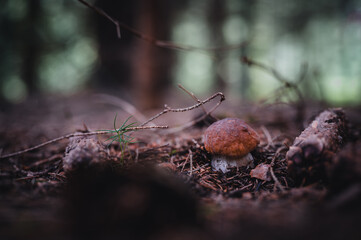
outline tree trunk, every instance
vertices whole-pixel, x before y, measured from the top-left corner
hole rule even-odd
[[[19,47],[22,48],[21,54],[22,56],[22,61],[21,76],[25,83],[27,87],[30,94],[35,94],[38,90],[37,86],[38,70],[40,57],[41,45],[41,40],[37,30],[41,22],[41,8],[39,0],[33,0],[28,2],[29,7],[27,16],[24,19],[23,25],[26,33],[19,35],[27,39],[23,41],[24,45]]]
[[[170,82],[170,75],[172,54],[171,50],[163,49],[143,40],[137,39],[134,44],[134,53],[132,65],[132,77],[133,91],[138,109],[147,109],[157,107],[161,107],[164,102],[163,100],[163,96]],[[170,12],[169,3],[159,0],[143,0],[139,7],[137,27],[142,34],[154,37],[161,40],[168,39],[170,26]]]

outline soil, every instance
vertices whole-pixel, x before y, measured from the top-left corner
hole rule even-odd
[[[204,130],[213,120],[205,121],[183,130],[143,130],[132,133],[135,143],[130,144],[124,149],[116,142],[106,141],[108,136],[99,136],[93,139],[107,156],[92,164],[93,158],[100,158],[97,153],[92,154],[90,163],[65,171],[63,167],[63,159],[70,139],[65,139],[21,155],[0,160],[0,239],[77,239],[81,238],[100,239],[255,239],[345,239],[361,239],[361,231],[358,224],[361,219],[361,111],[358,107],[345,108],[349,129],[347,139],[341,150],[333,155],[325,168],[325,175],[311,182],[306,181],[297,185],[287,171],[286,152],[293,141],[318,113],[328,107],[319,103],[305,104],[301,115],[293,105],[247,105],[225,101],[213,115],[220,119],[226,117],[238,117],[244,120],[256,130],[262,141],[252,153],[256,165],[263,163],[270,165],[275,176],[264,180],[250,176],[251,167],[235,168],[225,174],[213,171],[210,164],[211,157],[204,148],[202,137]],[[7,107],[0,114],[0,151],[4,154],[21,150],[60,136],[76,131],[83,132],[104,129],[112,129],[114,116],[117,112],[118,125],[130,115],[116,106],[97,102],[87,93],[66,98],[56,97],[30,100],[20,105]],[[198,108],[195,112],[169,113],[154,122],[159,125],[180,126],[203,112]],[[170,105],[176,103],[180,107],[190,106],[195,102],[173,99]],[[141,113],[150,117],[163,109]]]

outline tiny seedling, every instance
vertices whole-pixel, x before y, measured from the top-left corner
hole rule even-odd
[[[134,129],[136,122],[128,123],[129,119],[133,116],[128,117],[121,126],[122,127],[117,128],[116,125],[117,113],[114,118],[114,130],[98,130],[107,132],[113,135],[106,140],[107,141],[111,140],[111,141],[107,146],[109,147],[115,140],[119,143],[121,150],[121,160],[123,160],[124,155],[124,151],[126,148],[128,144],[133,143],[134,137],[130,137],[132,136],[125,134],[128,132],[135,131]]]

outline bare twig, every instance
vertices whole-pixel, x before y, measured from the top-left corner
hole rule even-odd
[[[15,156],[38,149],[45,146],[62,140],[67,139],[74,137],[82,137],[96,135],[100,135],[109,134],[109,131],[93,131],[95,132],[77,133],[73,133],[63,136],[59,137],[29,148],[16,152],[0,156],[0,159],[3,159]],[[164,129],[169,127],[167,126],[140,126],[138,127],[131,127],[127,128],[127,131],[133,131],[149,129]]]
[[[270,147],[268,146],[274,146],[274,144],[271,136],[268,130],[265,126],[263,126],[262,124],[261,129],[266,137],[267,141],[266,149]]]
[[[263,70],[272,74],[277,80],[283,84],[283,86],[278,90],[288,89],[292,89],[296,94],[299,100],[299,101],[303,102],[304,101],[303,96],[298,86],[299,83],[304,80],[307,72],[307,64],[303,64],[301,67],[301,72],[299,77],[296,83],[290,82],[292,81],[287,80],[275,69],[271,67],[248,58],[249,57],[242,57],[242,62],[250,66],[256,66]]]
[[[221,103],[221,102],[225,100],[224,93],[218,92],[205,100],[201,101],[194,105],[189,107],[173,109],[165,105],[165,109],[161,112],[152,117],[139,126],[137,127],[131,127],[127,128],[127,132],[131,132],[139,130],[152,129],[165,129],[169,126],[144,126],[147,124],[165,114],[169,112],[183,112],[192,110],[199,107],[217,97],[217,96],[221,96],[219,102],[206,114],[200,118],[195,121],[192,121],[192,124],[199,121],[203,120],[206,116],[216,109]],[[8,154],[0,155],[0,159],[3,159],[15,156],[38,149],[45,146],[62,140],[67,139],[74,137],[81,137],[95,135],[109,134],[109,131],[93,131],[95,132],[77,133],[73,133],[53,139],[35,146],[23,150]]]
[[[116,28],[117,36],[120,40],[121,36],[120,29],[124,29],[132,34],[136,37],[152,44],[159,47],[164,48],[177,50],[190,51],[200,51],[204,53],[214,51],[225,51],[237,49],[244,47],[247,43],[245,41],[238,44],[218,47],[208,48],[204,48],[187,45],[177,44],[169,41],[165,41],[159,40],[151,36],[146,35],[127,25],[115,19],[109,15],[103,10],[91,4],[84,0],[77,0],[81,3],[93,10],[100,15],[104,17],[114,24]]]
[[[15,179],[15,181],[19,181],[28,180],[40,177],[43,175],[39,174],[38,175],[28,176]]]
[[[186,164],[188,163],[188,159],[190,158],[190,153],[186,158],[183,164],[182,163],[182,167],[181,171],[182,173],[184,169]]]
[[[191,92],[183,87],[181,84],[178,84],[178,87],[181,89],[193,98],[197,103],[201,103],[200,99],[199,99],[195,96],[193,92]],[[202,103],[201,107],[205,114],[207,114],[207,112],[204,106],[203,105]]]
[[[287,148],[283,146],[283,147],[278,148],[272,159],[270,166],[270,172],[271,176],[275,183],[275,187],[276,186],[283,192],[284,190],[284,186],[280,183],[273,170],[275,160],[279,155],[281,151],[287,149]]]
[[[239,189],[238,190],[238,191],[242,191],[253,185],[252,183],[250,184],[249,184]]]
[[[33,163],[30,165],[23,168],[25,169],[29,169],[40,166],[41,165],[57,160],[62,159],[63,155],[64,154],[56,154],[46,159],[43,159]]]
[[[204,180],[201,179],[199,182],[200,185],[206,188],[210,189],[214,191],[218,191],[218,189],[216,188],[208,182]]]
[[[193,162],[193,154],[191,150],[192,149],[189,149],[189,153],[190,165],[190,176],[192,176]]]
[[[139,149],[138,147],[135,151],[135,155],[136,153],[135,157],[135,161],[133,162],[137,163],[139,159]]]
[[[193,93],[186,89],[180,84],[178,84],[178,87],[184,91],[192,97],[197,103],[202,104],[199,106],[201,106],[204,112],[204,114],[197,118],[189,122],[184,124],[181,126],[173,128],[168,130],[168,133],[174,133],[180,131],[181,131],[198,123],[199,122],[203,121],[205,119],[209,116],[210,116],[212,112],[216,110],[221,103],[221,102],[225,100],[225,97],[223,96],[222,95],[219,101],[211,110],[207,111],[204,106],[202,101],[193,94]],[[222,93],[218,93],[216,94],[220,94],[224,95]]]
[[[183,108],[171,108],[166,105],[165,106],[164,110],[161,112],[152,117],[148,120],[139,126],[144,126],[150,122],[169,112],[184,112],[192,110],[197,108],[206,103],[210,101],[218,96],[220,96],[220,99],[216,106],[209,111],[208,114],[212,111],[214,111],[225,99],[225,97],[223,93],[219,92],[213,95],[205,100],[198,103],[192,106]],[[207,116],[205,115],[201,117],[203,119]]]
[[[285,96],[285,94],[289,94],[291,91],[295,93],[298,99],[295,105],[296,109],[296,115],[294,121],[302,128],[305,113],[305,109],[304,98],[302,93],[299,88],[298,84],[305,79],[307,71],[307,64],[301,65],[301,69],[299,77],[293,82],[286,79],[275,69],[264,64],[254,61],[246,57],[242,57],[242,62],[250,66],[253,65],[258,67],[267,72],[272,74],[278,81],[282,83],[282,86],[273,92],[278,93],[278,97],[276,94],[276,100],[280,98],[281,96]],[[290,96],[288,95],[289,101],[293,102]],[[292,90],[290,91],[285,91],[287,90]]]

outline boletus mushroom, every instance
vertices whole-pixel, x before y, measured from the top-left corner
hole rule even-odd
[[[237,118],[225,118],[214,123],[207,128],[204,134],[204,145],[206,150],[212,155],[212,159],[211,163],[213,170],[225,173],[229,171],[228,168],[246,166],[253,166],[253,158],[250,152],[256,148],[260,141],[259,137],[256,131],[253,129],[243,121]]]

